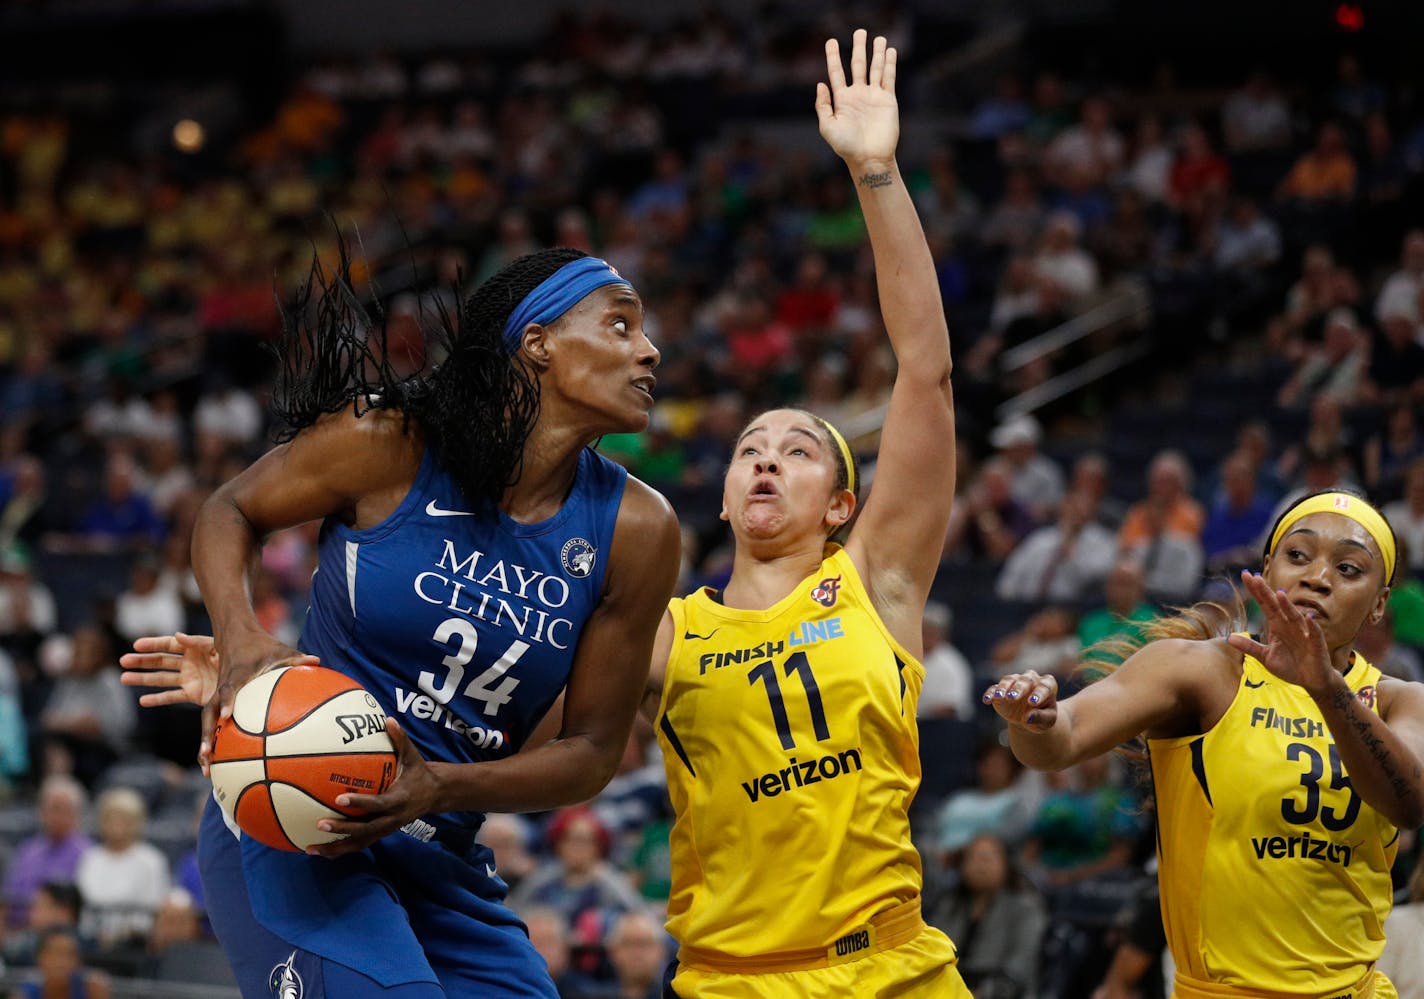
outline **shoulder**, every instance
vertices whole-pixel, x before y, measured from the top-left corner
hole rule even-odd
[[[343,473],[358,476],[373,488],[413,480],[424,454],[424,438],[418,427],[401,412],[390,410],[369,410],[359,415],[348,407],[336,413],[325,414],[310,426],[302,429],[286,446],[305,461],[316,459],[339,475]]]
[[[678,523],[676,515],[667,499],[663,495],[634,476],[629,474],[618,513],[616,528],[616,533],[637,532],[633,537],[642,536],[644,540],[656,544],[678,536]]]
[[[1163,684],[1203,706],[1223,696],[1232,697],[1243,667],[1243,654],[1231,646],[1225,638],[1200,639],[1184,638],[1162,638],[1149,643],[1130,656],[1112,676],[1139,678],[1148,682]]]
[[[1386,675],[1381,675],[1376,686],[1379,702],[1379,713],[1382,719],[1393,721],[1407,718],[1412,721],[1424,722],[1424,683],[1404,680]]]

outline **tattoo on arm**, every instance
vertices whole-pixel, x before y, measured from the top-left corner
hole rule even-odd
[[[1398,772],[1393,757],[1381,738],[1373,730],[1370,714],[1362,709],[1353,690],[1336,691],[1332,699],[1333,706],[1343,714],[1348,724],[1356,731],[1372,757],[1380,767],[1396,797],[1404,801],[1414,796],[1406,777]]]
[[[891,174],[889,170],[884,172],[863,174],[859,179],[859,183],[862,187],[873,188],[888,186],[892,183]]]

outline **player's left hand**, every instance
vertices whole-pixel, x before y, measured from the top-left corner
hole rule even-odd
[[[1292,603],[1284,591],[1271,588],[1259,574],[1243,570],[1242,581],[1248,592],[1261,608],[1266,620],[1268,642],[1263,644],[1245,635],[1231,635],[1228,640],[1232,647],[1257,659],[1274,675],[1287,682],[1301,686],[1313,695],[1324,691],[1335,672],[1320,623],[1313,616]]]
[[[346,835],[342,840],[310,847],[308,854],[334,857],[358,851],[400,829],[412,820],[437,810],[438,787],[432,770],[394,719],[387,717],[386,728],[398,757],[397,778],[385,793],[373,795],[348,793],[336,798],[338,806],[362,809],[363,814],[345,819],[324,819],[317,823],[321,830]]]
[[[894,92],[897,54],[882,35],[875,38],[870,56],[867,61],[867,31],[858,28],[853,35],[849,83],[846,78],[837,39],[830,39],[825,44],[828,83],[818,83],[815,105],[821,134],[834,151],[853,167],[859,165],[888,167],[894,159],[899,129],[898,105]]]

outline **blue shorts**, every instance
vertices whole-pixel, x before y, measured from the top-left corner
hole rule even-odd
[[[245,836],[240,842],[228,829],[215,802],[210,799],[202,817],[199,836],[199,861],[209,918],[247,999],[558,999],[544,961],[530,943],[525,926],[503,902],[508,887],[495,875],[493,853],[477,844],[461,854],[437,841],[426,843],[404,833],[392,834],[361,853],[330,859],[272,850]]]

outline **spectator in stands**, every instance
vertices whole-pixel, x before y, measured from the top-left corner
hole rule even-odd
[[[1119,528],[1126,513],[1126,505],[1110,494],[1110,465],[1105,455],[1097,451],[1089,451],[1080,455],[1073,463],[1070,480],[1069,490],[1085,498],[1090,505],[1092,520],[1114,531]]]
[[[1006,842],[991,832],[975,836],[960,854],[954,883],[927,906],[926,920],[956,941],[961,974],[976,999],[1019,999],[1036,995],[1043,939],[1048,927],[1048,915],[1041,896],[1018,872]]]
[[[83,965],[79,938],[72,929],[54,928],[42,934],[37,946],[36,963],[39,973],[39,981],[22,983],[11,994],[11,999],[50,999],[54,997],[67,997],[71,999],[109,999],[111,991],[108,977],[101,972],[87,969]]]
[[[1349,151],[1343,129],[1336,122],[1327,122],[1319,128],[1316,142],[1312,149],[1298,158],[1278,189],[1278,198],[1310,206],[1347,202],[1354,197],[1356,184],[1356,164]]]
[[[1104,754],[1084,760],[1074,767],[1048,775],[1050,790],[1032,823],[1023,852],[1031,876],[1054,889],[1062,889],[1090,879],[1124,874],[1129,870],[1132,848],[1141,828],[1137,803],[1113,775],[1111,754]]]
[[[5,964],[14,967],[29,967],[36,963],[39,940],[43,934],[51,929],[64,928],[77,933],[81,909],[81,895],[71,881],[45,881],[34,894],[24,929],[4,933],[3,951],[0,956]],[[81,941],[81,951],[92,950],[92,941]]]
[[[480,828],[477,841],[490,847],[498,861],[499,876],[509,887],[511,894],[539,865],[539,861],[529,850],[532,834],[528,820],[518,814],[489,813]]]
[[[46,475],[43,464],[34,455],[22,454],[12,462],[7,489],[0,493],[0,550],[8,550],[19,541],[32,548],[48,533],[59,527],[47,505]]]
[[[1357,636],[1356,647],[1360,654],[1387,675],[1403,680],[1416,682],[1424,681],[1424,664],[1415,650],[1399,643],[1396,634],[1394,617],[1387,605],[1385,611],[1378,621],[1367,621]]]
[[[1013,472],[1003,457],[996,457],[983,465],[978,476],[965,490],[953,505],[946,535],[945,554],[949,557],[962,552],[972,558],[983,558],[1000,563],[1036,525],[1032,512],[1014,498],[1012,491]]]
[[[158,910],[170,887],[169,862],[155,846],[142,838],[148,814],[142,797],[131,788],[114,787],[100,795],[96,806],[100,841],[86,849],[79,861],[75,880],[84,901],[80,927],[107,952],[143,951]]]
[[[111,641],[104,628],[90,623],[74,633],[68,669],[56,679],[39,718],[47,753],[58,753],[68,761],[74,775],[91,787],[128,746],[137,721],[135,704],[120,683]],[[50,773],[59,764],[48,758],[45,765]]]
[[[82,545],[100,550],[129,549],[145,549],[157,544],[164,534],[164,526],[148,497],[140,491],[136,480],[137,468],[131,456],[125,452],[117,451],[110,456],[106,464],[104,476],[104,494],[83,515],[78,525],[77,532]]]
[[[1064,188],[1075,181],[1093,187],[1103,187],[1119,170],[1124,160],[1125,144],[1112,123],[1110,106],[1103,97],[1086,98],[1081,105],[1079,122],[1063,130],[1049,144],[1044,153],[1044,170],[1050,182]]]
[[[1273,219],[1262,213],[1256,201],[1250,197],[1237,195],[1230,200],[1228,210],[1217,230],[1212,262],[1216,269],[1224,275],[1238,278],[1273,267],[1279,261],[1282,251],[1282,240],[1279,227]]]
[[[1076,617],[1065,607],[1049,606],[1033,614],[1021,628],[1004,637],[994,647],[990,656],[998,673],[1019,672],[1031,669],[1043,674],[1055,674],[1066,678],[1067,672],[1076,662],[1080,648],[1076,633]]]
[[[662,987],[663,971],[668,959],[668,937],[660,922],[646,910],[639,909],[623,913],[613,923],[606,940],[607,954],[616,979],[616,987],[608,992],[608,999],[661,999],[665,994]]]
[[[1028,829],[1041,801],[1042,778],[1024,770],[1004,744],[994,737],[981,742],[975,754],[976,785],[952,793],[936,814],[934,843],[942,866],[957,865],[959,853],[980,835],[995,835],[1016,848]]]
[[[550,906],[563,914],[571,927],[587,912],[603,917],[636,909],[643,903],[625,877],[607,860],[613,844],[608,830],[587,805],[559,809],[549,826],[548,838],[554,852],[554,862],[536,869],[510,896],[510,904],[518,909],[531,905]]]
[[[1310,419],[1302,439],[1284,450],[1276,463],[1277,472],[1285,481],[1294,483],[1302,479],[1304,472],[1302,465],[1313,455],[1317,460],[1341,458],[1348,469],[1349,452],[1353,450],[1354,439],[1344,419],[1344,408],[1336,397],[1322,394],[1314,399],[1310,406]],[[1354,469],[1349,467],[1349,474],[1353,476]]]
[[[1041,288],[1045,285],[1051,286],[1062,300],[1075,305],[1080,304],[1098,289],[1099,277],[1096,262],[1080,245],[1083,227],[1077,216],[1065,210],[1057,210],[1045,220],[1043,231],[1034,260],[1034,271]]]
[[[1202,544],[1208,572],[1217,574],[1238,571],[1255,562],[1274,506],[1270,498],[1260,493],[1251,459],[1245,454],[1237,453],[1227,459],[1222,468],[1222,494],[1211,504],[1202,533]]]
[[[1375,317],[1382,323],[1385,317],[1391,315],[1401,315],[1409,317],[1417,327],[1424,319],[1420,312],[1420,294],[1424,289],[1424,229],[1409,230],[1403,241],[1398,269],[1391,273],[1382,286],[1375,302]]]
[[[1291,115],[1289,106],[1269,75],[1261,70],[1255,70],[1248,76],[1243,86],[1229,95],[1222,108],[1222,121],[1225,146],[1231,154],[1245,154],[1281,150],[1289,147],[1292,140]]]
[[[1200,200],[1209,193],[1222,194],[1229,188],[1230,166],[1212,147],[1205,129],[1197,123],[1191,123],[1182,131],[1177,155],[1170,174],[1168,192],[1170,205],[1179,211]]]
[[[951,609],[943,603],[931,600],[925,607],[922,622],[924,678],[917,707],[918,718],[949,717],[972,721],[974,708],[973,669],[967,659],[950,641],[953,618]]]
[[[1424,456],[1410,462],[1403,475],[1402,497],[1384,506],[1382,510],[1396,534],[1398,540],[1408,546],[1409,556],[1407,560],[1401,555],[1401,562],[1412,574],[1424,573]]]
[[[1056,462],[1037,450],[1043,434],[1038,422],[1032,415],[1024,414],[1007,419],[990,433],[989,442],[998,452],[1012,478],[1011,493],[1015,501],[1030,512],[1036,522],[1042,523],[1052,516],[1064,496],[1064,476]]]
[[[1364,482],[1373,497],[1382,502],[1399,500],[1404,494],[1406,476],[1410,467],[1424,456],[1424,435],[1420,432],[1413,407],[1406,403],[1399,403],[1388,410],[1383,431],[1372,436],[1366,441],[1364,457]]]
[[[1327,396],[1346,408],[1359,400],[1365,380],[1369,358],[1369,341],[1360,328],[1353,311],[1344,307],[1336,307],[1325,319],[1322,341],[1318,349],[1309,350],[1278,394],[1278,403],[1283,407],[1307,405],[1317,397]]]
[[[545,961],[551,978],[561,999],[606,999],[605,985],[571,966],[571,954],[567,918],[562,912],[552,907],[532,905],[519,910],[520,917],[524,920],[532,945]]]
[[[1148,467],[1147,496],[1131,506],[1118,535],[1120,551],[1139,565],[1146,576],[1148,591],[1154,598],[1170,602],[1187,599],[1197,592],[1204,559],[1200,539],[1205,517],[1202,507],[1190,494],[1192,477],[1189,463],[1180,452],[1169,449],[1158,452]]]
[[[184,610],[178,594],[170,589],[160,586],[160,564],[154,555],[145,553],[135,559],[131,570],[129,585],[117,598],[115,623],[120,636],[129,642],[143,635],[173,633],[184,629],[185,619]]]
[[[1079,621],[1078,638],[1081,646],[1086,650],[1099,642],[1120,636],[1135,637],[1141,635],[1141,627],[1155,616],[1155,610],[1146,599],[1146,579],[1140,566],[1132,560],[1120,559],[1115,563],[1104,584],[1105,606],[1088,611]]]
[[[1407,408],[1416,405],[1424,398],[1424,347],[1416,337],[1420,327],[1416,320],[1402,311],[1393,311],[1380,318],[1378,331],[1372,332],[1367,372],[1361,383],[1358,398],[1362,403]]]
[[[1069,492],[1060,505],[1056,523],[1040,527],[1028,535],[1008,557],[998,578],[995,591],[1001,599],[1037,602],[1079,603],[1096,597],[1117,555],[1117,542],[1113,533],[1092,519],[1091,500],[1085,496]]]
[[[1161,118],[1154,114],[1145,114],[1138,119],[1130,152],[1121,179],[1129,190],[1136,192],[1149,206],[1159,206],[1167,201],[1174,154],[1166,140]]]
[[[28,730],[23,707],[20,675],[11,656],[0,647],[0,795],[12,792],[15,785],[29,771]]]
[[[164,971],[165,963],[175,964],[179,959],[178,955],[203,940],[203,913],[193,897],[182,887],[174,887],[166,892],[155,914],[151,931],[147,934],[146,953],[139,970],[144,976],[161,980],[168,977]],[[222,961],[221,953],[211,942],[199,951],[213,961]]]
[[[37,804],[39,831],[16,846],[5,876],[3,892],[8,928],[15,929],[26,925],[30,907],[41,887],[47,883],[73,884],[80,857],[93,843],[80,829],[87,796],[82,785],[69,776],[56,775],[45,778],[39,788]]]
[[[1111,961],[1102,981],[1092,994],[1091,999],[1166,999],[1162,971],[1162,958],[1166,948],[1166,937],[1161,915],[1159,890],[1156,876],[1143,879],[1136,897],[1117,922],[1115,929],[1118,940]]]
[[[1002,199],[991,208],[980,227],[979,237],[984,244],[1016,252],[1028,251],[1040,230],[1044,216],[1044,209],[1031,174],[1022,168],[1008,173]]]

